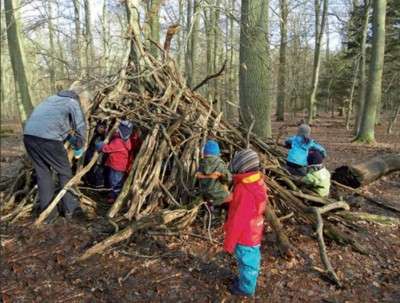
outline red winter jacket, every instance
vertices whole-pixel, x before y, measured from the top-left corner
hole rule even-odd
[[[109,143],[104,145],[101,150],[102,152],[108,154],[108,156],[105,165],[117,171],[123,172],[127,172],[129,167],[130,157],[131,152],[132,148],[131,141],[129,140],[125,141],[121,139],[118,132]]]
[[[128,173],[131,170],[135,157],[139,150],[142,143],[142,141],[138,132],[136,130],[131,136],[129,140],[130,140],[131,144],[131,151],[129,157],[129,162],[127,170]]]
[[[224,246],[224,250],[230,253],[233,253],[237,244],[241,245],[250,246],[260,245],[263,232],[264,213],[268,199],[267,193],[267,189],[264,182],[262,173],[258,172],[249,172],[251,173],[238,174],[233,176],[234,185],[232,199],[229,204],[228,217],[227,221],[224,226],[225,233]]]

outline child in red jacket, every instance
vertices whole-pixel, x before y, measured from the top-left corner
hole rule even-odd
[[[96,146],[97,150],[107,154],[107,159],[105,165],[109,169],[108,176],[108,180],[111,187],[111,192],[109,196],[108,202],[113,203],[119,194],[122,188],[125,175],[130,167],[131,154],[132,146],[130,138],[133,130],[133,124],[126,120],[121,122],[117,132],[113,136],[109,144],[105,144],[102,142],[97,143]]]
[[[263,233],[264,213],[268,199],[266,186],[263,179],[263,175],[259,170],[260,162],[257,153],[249,148],[236,153],[230,164],[230,169],[233,174],[233,189],[232,198],[229,203],[228,218],[224,226],[225,233],[224,246],[224,250],[230,254],[235,253],[237,259],[239,272],[239,278],[235,279],[231,289],[232,294],[243,296],[251,296],[255,293],[261,258],[260,251],[260,244],[262,239]]]

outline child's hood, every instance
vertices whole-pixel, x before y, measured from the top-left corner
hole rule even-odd
[[[262,173],[260,172],[248,172],[250,173],[237,174],[233,176],[235,186],[239,187],[240,188],[246,189],[246,192],[253,194],[256,198],[258,200],[262,200],[267,198],[267,190],[266,186],[264,182],[264,177]]]

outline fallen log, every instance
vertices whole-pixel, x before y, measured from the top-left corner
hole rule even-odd
[[[395,212],[400,212],[400,207],[390,204],[387,202],[383,201],[379,201],[375,198],[372,197],[372,196],[362,192],[358,189],[355,189],[337,182],[333,180],[332,183],[338,187],[347,191],[363,198],[367,201],[375,204],[383,208],[388,209]]]
[[[353,188],[357,188],[371,183],[388,174],[396,171],[400,171],[400,154],[387,154],[389,155],[377,156],[366,161],[356,164],[348,166],[342,166],[336,169],[332,176],[332,179],[342,184],[349,186]]]

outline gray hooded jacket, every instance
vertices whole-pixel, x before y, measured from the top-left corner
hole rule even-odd
[[[24,135],[29,135],[51,140],[64,141],[73,129],[81,138],[84,141],[86,137],[86,122],[79,101],[79,97],[74,91],[62,91],[56,95],[50,96],[39,104],[34,110],[26,123],[24,131]]]

